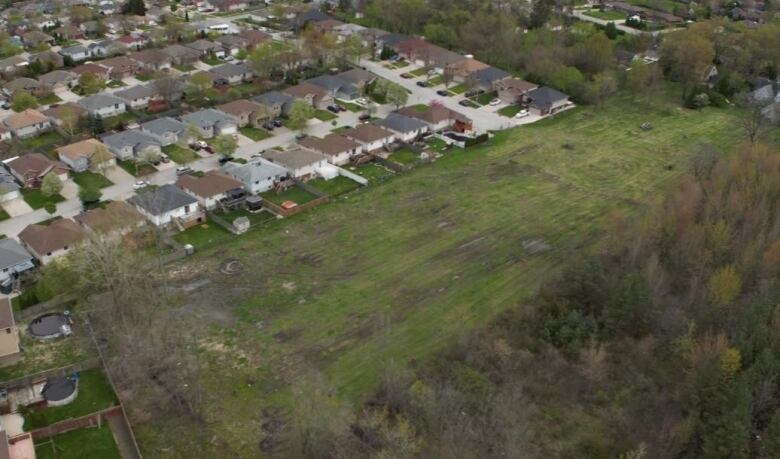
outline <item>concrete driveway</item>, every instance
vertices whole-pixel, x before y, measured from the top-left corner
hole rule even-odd
[[[60,195],[67,199],[74,199],[78,197],[79,187],[76,183],[71,180],[66,180],[68,181],[63,182],[63,187],[60,193]]]
[[[245,146],[250,144],[254,142],[253,140],[241,134],[237,134],[237,143],[239,147]]]
[[[3,209],[7,212],[10,217],[14,217],[30,213],[34,210],[24,201],[24,199],[20,197],[2,203]]]
[[[133,86],[142,85],[145,83],[132,76],[128,76],[124,78],[123,77],[122,82],[128,86]]]
[[[62,89],[55,92],[56,95],[64,102],[76,102],[82,97],[78,95],[67,89]]]
[[[130,174],[119,166],[114,166],[108,168],[103,171],[104,175],[114,184],[133,183],[135,182],[135,177]]]

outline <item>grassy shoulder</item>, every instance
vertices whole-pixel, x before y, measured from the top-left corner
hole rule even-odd
[[[670,184],[687,168],[691,156],[705,140],[728,149],[741,135],[733,128],[737,113],[713,108],[695,112],[677,107],[677,101],[661,93],[647,102],[627,96],[616,97],[599,108],[581,107],[544,121],[497,134],[489,143],[466,150],[451,149],[440,159],[329,204],[212,247],[184,262],[210,282],[186,300],[229,314],[236,319],[230,329],[215,327],[210,333],[211,345],[200,350],[204,369],[201,379],[214,401],[208,408],[209,436],[179,435],[173,440],[182,451],[212,448],[202,440],[213,435],[223,439],[235,455],[252,455],[256,450],[256,426],[268,420],[263,407],[291,408],[295,397],[289,388],[305,375],[316,371],[332,389],[333,400],[351,407],[372,394],[388,363],[425,362],[456,339],[534,294],[541,281],[556,271],[563,261],[598,244],[605,218],[616,209],[634,210],[638,201]],[[218,276],[218,265],[232,257],[253,268],[244,272],[239,282]],[[145,447],[157,454],[172,435],[155,435],[146,428],[141,430]],[[385,169],[374,165],[357,167],[367,176],[385,177]],[[524,241],[543,241],[546,250],[533,253],[525,249]],[[655,128],[644,132],[639,125],[650,121]]]

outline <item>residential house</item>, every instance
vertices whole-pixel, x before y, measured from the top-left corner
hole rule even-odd
[[[542,116],[554,114],[563,109],[569,105],[569,96],[554,89],[547,87],[541,87],[526,93],[525,98],[528,104],[529,110],[531,113]]]
[[[73,72],[62,70],[55,70],[38,77],[38,81],[45,85],[53,91],[56,92],[73,88],[78,84],[79,75]]]
[[[173,65],[181,66],[192,65],[200,59],[200,52],[189,47],[178,44],[174,44],[166,47],[161,50],[164,53],[169,56]]]
[[[455,62],[446,66],[444,72],[451,77],[454,82],[459,83],[466,82],[469,77],[476,72],[490,68],[491,67],[487,64],[467,56],[466,58]]]
[[[422,49],[418,61],[442,74],[446,68],[456,66],[460,62],[469,58],[467,58],[459,54],[435,45],[430,46]]]
[[[198,52],[201,57],[213,56],[218,57],[222,57],[226,55],[226,54],[221,44],[217,43],[204,39],[200,39],[193,42],[183,45]]]
[[[13,308],[9,297],[0,298],[0,366],[11,365],[18,363],[21,357],[21,351],[19,335],[14,318]],[[29,457],[34,457],[21,454],[17,448],[16,441],[12,444],[9,440],[7,431],[0,425],[0,457],[11,459]],[[22,437],[22,443],[32,443],[31,437]],[[31,444],[22,449],[27,449],[34,454],[34,446]],[[7,294],[11,291],[11,286],[7,277],[3,284],[9,282]],[[8,238],[0,242],[8,241]]]
[[[55,174],[63,182],[68,180],[68,176],[69,170],[68,166],[61,162],[52,160],[40,153],[28,153],[5,162],[6,166],[16,179],[26,188],[35,188],[39,187],[45,176],[51,173]]]
[[[32,54],[28,57],[29,62],[38,62],[44,65],[49,66],[52,68],[60,68],[64,66],[64,60],[63,56],[58,53],[51,50],[47,50],[36,54]]]
[[[325,90],[332,99],[340,99],[348,101],[355,100],[361,96],[360,90],[350,82],[337,76],[331,75],[324,75],[306,80],[306,83],[317,86]]]
[[[335,34],[337,30],[341,28],[347,24],[339,20],[335,19],[329,19],[323,21],[315,22],[311,23],[309,27],[311,27],[318,32],[322,34],[329,33]]]
[[[94,208],[75,216],[74,220],[90,233],[110,238],[125,235],[144,225],[146,221],[144,217],[136,208],[124,201],[111,201],[101,208]]]
[[[33,262],[34,258],[20,243],[13,239],[5,238],[0,241],[0,284],[4,284],[9,279],[15,278],[22,274],[29,272],[36,268]],[[2,324],[2,320],[0,320],[0,329],[6,328]],[[5,332],[1,329],[0,334]]]
[[[55,38],[59,38],[63,40],[75,40],[84,38],[84,32],[77,27],[73,25],[65,25],[56,28],[52,30],[52,34]]]
[[[283,115],[287,115],[289,112],[295,99],[293,96],[279,91],[271,91],[252,98],[252,100],[269,108],[273,117],[277,117]]]
[[[54,107],[52,107],[41,112],[51,121],[53,126],[59,129],[65,128],[70,129],[76,127],[71,125],[74,115],[77,121],[78,120],[87,115],[87,110],[74,102],[66,102]]]
[[[125,46],[120,46],[115,43],[111,40],[103,40],[98,42],[92,43],[87,46],[88,52],[91,57],[99,58],[113,55],[118,53]]]
[[[361,144],[347,137],[335,133],[331,133],[322,138],[314,137],[310,136],[298,141],[300,145],[326,156],[331,164],[338,165],[348,164],[351,158],[361,153],[363,149]]]
[[[248,64],[244,63],[235,64],[233,63],[227,63],[213,67],[208,71],[223,79],[230,85],[234,85],[246,82],[252,81],[255,75],[254,71]]]
[[[328,161],[327,157],[310,149],[300,146],[294,146],[289,149],[284,151],[275,149],[269,150],[261,154],[263,158],[276,164],[284,168],[292,177],[300,179],[307,179],[317,176],[320,169],[327,167]]]
[[[55,39],[51,36],[43,32],[36,30],[24,33],[21,37],[23,44],[27,47],[32,48],[36,47],[41,44],[48,44],[50,45],[54,43]]]
[[[21,73],[25,71],[28,65],[28,60],[22,56],[16,55],[0,60],[0,75],[4,78],[8,78]]]
[[[247,2],[244,0],[210,0],[210,2],[215,8],[221,12],[239,11],[247,8]]]
[[[44,266],[56,258],[64,255],[87,239],[88,235],[85,230],[71,219],[62,218],[53,221],[47,225],[35,224],[29,225],[19,233],[18,237],[23,246]]]
[[[0,167],[0,202],[4,202],[19,198],[21,197],[20,186],[13,174],[7,169]]]
[[[405,38],[392,45],[385,45],[390,47],[400,56],[411,62],[413,62],[423,66],[428,65],[425,59],[427,55],[426,49],[434,46],[423,39],[418,37],[405,37]]]
[[[236,122],[239,127],[243,127],[248,125],[252,126],[256,126],[272,117],[271,110],[264,105],[248,100],[241,99],[217,106],[216,109],[230,115]]]
[[[21,112],[13,114],[6,118],[3,123],[13,135],[18,138],[26,138],[34,136],[51,128],[51,123],[47,116],[34,109],[27,109]]]
[[[170,117],[162,117],[143,123],[140,127],[142,132],[156,139],[162,146],[166,146],[188,141],[187,124]]]
[[[142,69],[149,72],[163,71],[171,69],[172,58],[167,54],[157,49],[147,49],[135,52],[129,55],[130,59],[134,60],[139,63]]]
[[[186,123],[194,125],[200,130],[202,137],[209,138],[220,135],[227,134],[231,135],[237,133],[238,127],[237,123],[232,116],[218,110],[212,109],[206,109],[181,116],[181,120]]]
[[[115,80],[121,80],[127,77],[135,75],[141,71],[142,65],[138,61],[125,56],[118,56],[102,60],[101,60],[99,65],[107,69],[108,71],[109,78]]]
[[[289,87],[282,91],[298,100],[301,100],[309,104],[318,109],[323,109],[332,104],[334,100],[332,96],[324,89],[319,86],[306,82],[304,82],[297,85]]]
[[[511,78],[511,74],[495,67],[490,66],[472,73],[466,78],[465,83],[471,89],[478,89],[487,92],[491,92],[497,90],[497,83],[507,78]]]
[[[146,45],[149,41],[148,37],[141,33],[136,32],[133,32],[118,38],[113,42],[121,48],[123,48],[126,50],[139,50]]]
[[[465,132],[473,129],[473,121],[464,115],[456,111],[439,104],[434,104],[423,108],[419,107],[408,107],[398,110],[397,113],[408,117],[416,119],[428,125],[430,131],[453,130],[460,132]]]
[[[252,50],[259,44],[272,39],[271,35],[265,32],[259,30],[253,29],[248,29],[241,32],[238,36],[246,40],[247,44],[246,46],[247,50]]]
[[[96,139],[90,138],[55,149],[60,160],[71,168],[75,172],[83,172],[88,170],[99,171],[111,166],[115,165],[115,159],[108,149],[103,143]]]
[[[201,207],[207,210],[215,209],[218,205],[218,202],[243,190],[244,186],[242,182],[220,171],[210,171],[202,176],[198,177],[191,175],[183,175],[176,181],[176,186],[192,196],[196,198]]]
[[[319,22],[333,20],[333,17],[317,9],[312,9],[302,13],[297,16],[296,21],[296,30],[302,30],[308,26]]]
[[[157,96],[157,91],[153,84],[148,84],[144,85],[139,85],[131,87],[114,92],[114,95],[126,101],[128,106],[134,109],[140,109],[148,107],[151,100]]]
[[[360,37],[362,32],[367,28],[358,24],[350,23],[346,23],[344,24],[338,25],[332,28],[332,32],[336,34],[338,42],[341,42],[353,36],[357,36]]]
[[[25,92],[31,94],[36,97],[43,97],[51,93],[50,87],[34,79],[26,77],[20,77],[12,80],[4,85],[3,86],[3,92],[9,96],[19,92]]]
[[[72,62],[79,62],[87,59],[90,57],[88,49],[84,46],[80,45],[72,46],[60,49],[59,53],[65,58],[70,58]]]
[[[0,141],[5,141],[10,140],[12,139],[12,135],[10,131],[4,124],[0,123]]]
[[[236,35],[224,35],[215,39],[216,42],[220,43],[225,51],[229,55],[235,56],[242,50],[247,50],[248,40],[240,36]]]
[[[223,171],[243,184],[244,188],[249,192],[255,194],[264,192],[273,188],[275,184],[285,178],[288,174],[286,169],[267,160],[260,157],[250,159],[247,163],[228,162],[223,165]]]
[[[385,128],[397,134],[397,139],[406,142],[410,142],[412,141],[422,134],[428,132],[429,129],[427,124],[417,119],[397,113],[390,113],[385,119],[377,121],[376,124]]]
[[[383,127],[369,123],[359,125],[353,128],[348,129],[341,132],[342,135],[356,141],[362,145],[364,153],[370,153],[382,149],[395,141],[396,135]]]
[[[198,206],[198,200],[174,185],[168,184],[155,189],[142,192],[130,198],[127,202],[132,205],[155,226],[165,226],[172,223],[182,229],[205,221],[205,215]]]
[[[512,77],[508,77],[495,82],[495,87],[499,99],[503,102],[509,104],[515,104],[522,103],[526,94],[531,91],[538,88],[538,85]]]
[[[120,160],[126,160],[136,158],[142,151],[152,151],[158,154],[161,154],[161,142],[154,137],[138,130],[128,130],[110,134],[102,137],[101,140],[116,157]]]
[[[70,70],[75,73],[80,76],[79,77],[85,74],[92,74],[104,80],[108,80],[110,75],[109,74],[109,69],[100,65],[93,63],[87,63],[76,66]]]
[[[125,101],[113,95],[106,93],[101,93],[85,97],[77,102],[88,111],[93,116],[100,116],[104,118],[119,115],[126,112],[127,107]]]
[[[349,70],[338,74],[337,77],[350,83],[354,86],[361,90],[372,83],[376,80],[376,76],[372,73],[365,70],[356,68],[356,69]]]

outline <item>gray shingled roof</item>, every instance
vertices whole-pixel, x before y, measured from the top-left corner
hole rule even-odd
[[[220,125],[221,124],[236,124],[232,117],[218,110],[212,109],[206,109],[191,113],[181,116],[182,122],[194,124],[201,128],[206,128]]]
[[[390,113],[385,119],[377,121],[375,124],[385,127],[396,132],[403,133],[413,132],[413,131],[427,128],[426,124],[416,119],[395,113]]]
[[[100,93],[80,99],[77,103],[90,111],[118,104],[125,105],[125,101],[115,96],[105,93]]]
[[[161,186],[154,190],[143,192],[128,199],[128,202],[144,210],[152,215],[158,216],[187,205],[192,205],[198,202],[195,198],[173,185],[169,184]]]
[[[155,96],[157,92],[151,84],[147,85],[138,85],[128,88],[117,91],[113,94],[116,96],[129,101],[141,99]]]
[[[141,150],[149,146],[155,145],[160,146],[160,142],[153,137],[145,133],[135,130],[126,130],[128,131],[123,131],[103,137],[100,140],[110,148],[116,150],[120,150],[129,145],[135,149]]]
[[[292,103],[295,99],[293,97],[287,94],[283,93],[279,91],[270,91],[263,94],[254,97],[250,100],[268,105],[274,105],[279,104],[283,105]]]
[[[0,269],[8,268],[22,263],[31,261],[33,257],[30,253],[15,240],[7,238],[0,240]]]
[[[226,78],[247,74],[248,73],[252,75],[253,71],[250,66],[244,63],[238,64],[226,63],[209,69],[209,72],[213,73]]]
[[[253,158],[244,164],[229,162],[223,166],[223,170],[227,173],[245,184],[252,184],[259,181],[263,181],[272,178],[286,175],[286,169],[263,158]]]
[[[568,99],[569,96],[557,90],[547,87],[541,87],[528,92],[525,96],[531,100],[532,105],[539,107],[550,107],[553,103]]]
[[[188,125],[170,117],[163,117],[142,124],[141,127],[144,131],[147,131],[157,135],[163,135],[169,132],[180,133],[185,131]]]

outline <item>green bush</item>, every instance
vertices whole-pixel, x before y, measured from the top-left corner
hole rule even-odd
[[[49,202],[44,205],[44,209],[50,214],[54,214],[56,211],[56,204],[54,203]]]

